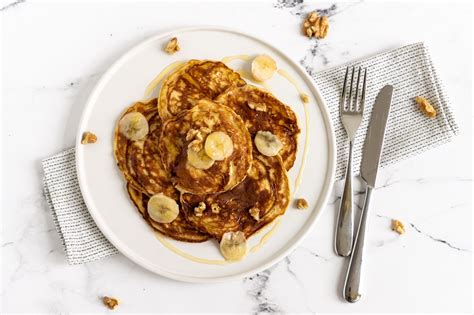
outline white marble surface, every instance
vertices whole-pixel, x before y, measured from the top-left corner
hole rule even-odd
[[[197,4],[180,2],[159,3],[155,2],[132,3],[126,2],[38,3],[29,0],[9,6],[12,1],[1,1],[3,69],[2,106],[2,275],[1,308],[3,312],[106,312],[98,297],[105,294],[117,297],[122,301],[118,312],[248,312],[269,311],[296,312],[422,312],[472,311],[472,164],[472,128],[471,69],[472,7],[466,3],[413,4],[340,3],[331,12],[329,37],[316,46],[300,34],[301,12],[332,7],[332,3],[305,3],[292,8],[274,2]],[[70,266],[66,264],[61,245],[42,194],[41,159],[73,145],[75,132],[84,101],[97,79],[116,58],[138,42],[161,31],[195,24],[211,24],[231,26],[255,33],[283,49],[296,60],[303,60],[315,71],[416,41],[426,41],[450,96],[461,132],[452,142],[384,170],[381,174],[383,186],[377,190],[370,219],[370,228],[365,297],[357,304],[346,304],[340,297],[342,274],[347,261],[334,255],[332,247],[333,230],[340,186],[335,192],[316,227],[299,248],[279,264],[253,277],[229,283],[202,285],[179,283],[149,273],[120,255],[84,265]],[[407,233],[401,237],[390,230],[390,218],[398,218],[406,224]]]

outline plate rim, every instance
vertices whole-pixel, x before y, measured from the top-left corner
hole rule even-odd
[[[276,46],[257,36],[235,28],[210,25],[192,26],[179,28],[173,31],[161,32],[141,41],[126,51],[110,65],[92,89],[84,105],[76,134],[75,150],[76,154],[75,164],[79,187],[87,209],[100,231],[115,248],[128,259],[150,272],[175,280],[194,283],[215,283],[239,279],[258,273],[278,263],[292,252],[306,237],[313,228],[326,207],[335,177],[336,163],[336,144],[334,128],[329,110],[317,86],[305,69]],[[97,210],[86,186],[83,170],[81,139],[84,125],[100,92],[115,72],[116,68],[120,67],[126,60],[144,46],[151,42],[181,33],[193,31],[208,31],[229,32],[244,36],[262,43],[270,47],[283,56],[299,73],[302,77],[311,87],[315,93],[313,95],[320,106],[319,107],[326,125],[328,145],[328,169],[321,193],[318,197],[317,204],[312,208],[317,211],[311,222],[305,228],[298,238],[285,250],[281,252],[267,262],[249,270],[236,273],[232,275],[203,278],[176,274],[163,269],[155,264],[150,263],[129,251],[129,246],[116,239],[114,234],[109,228],[106,223],[101,221],[97,214]]]

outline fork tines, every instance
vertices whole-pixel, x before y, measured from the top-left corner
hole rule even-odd
[[[366,84],[367,72],[367,68],[359,67],[357,72],[357,82],[354,87],[354,78],[356,70],[354,66],[352,67],[347,67],[344,81],[342,93],[340,101],[340,112],[363,112],[364,108],[365,98]],[[351,76],[348,99],[346,103],[346,92],[348,80],[349,72],[351,72],[350,76]],[[359,100],[359,91],[361,76],[363,76],[363,80],[360,101]],[[353,98],[354,91],[355,87],[355,95]],[[347,106],[345,105],[347,102]]]

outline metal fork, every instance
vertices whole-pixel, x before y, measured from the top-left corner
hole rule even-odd
[[[342,123],[346,131],[349,141],[349,156],[346,170],[344,190],[341,200],[338,216],[335,237],[335,250],[338,255],[343,256],[349,256],[352,250],[353,244],[354,216],[353,207],[352,172],[352,153],[356,133],[362,120],[364,108],[367,73],[367,69],[363,69],[359,66],[357,77],[357,82],[355,86],[355,95],[353,94],[354,76],[356,71],[353,66],[351,70],[351,76],[348,99],[346,101],[346,88],[348,81],[349,71],[349,67],[347,67],[344,82],[340,103],[340,115]],[[359,102],[359,90],[362,71],[364,71],[361,95]]]

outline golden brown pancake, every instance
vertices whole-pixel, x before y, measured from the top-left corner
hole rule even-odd
[[[268,131],[276,135],[284,145],[279,154],[282,158],[286,170],[290,170],[295,161],[297,148],[297,138],[300,131],[296,115],[291,108],[280,101],[274,96],[271,93],[251,85],[247,85],[240,87],[232,87],[227,90],[216,98],[216,102],[227,106],[233,109],[244,121],[251,135],[252,139],[258,131]]]
[[[231,190],[220,194],[196,195],[185,193],[181,194],[181,200],[182,208],[187,220],[195,227],[219,240],[226,231],[242,231],[247,238],[285,212],[289,202],[290,191],[287,176],[280,157],[268,157],[258,154],[254,154],[254,159],[248,175],[244,181]],[[200,202],[206,203],[206,209],[201,216],[196,216],[193,209],[198,206]],[[250,214],[250,208],[257,208],[260,218],[257,222]],[[219,206],[219,213],[214,213],[211,208]]]
[[[165,169],[170,172],[176,187],[179,191],[197,194],[216,193],[230,190],[244,179],[250,167],[252,158],[252,145],[250,136],[241,118],[230,109],[207,100],[201,100],[197,105],[190,109],[165,122],[163,126],[158,148],[161,154]],[[215,161],[210,168],[205,170],[195,168],[188,163],[187,153],[188,145],[194,140],[186,138],[191,129],[199,131],[206,129],[211,133],[218,131],[226,133],[231,139],[233,143],[233,153],[222,161]]]
[[[138,112],[144,115],[148,121],[153,119],[158,116],[156,109],[157,99],[153,99],[146,103],[138,102],[135,103],[124,111],[117,122],[114,133],[114,155],[116,162],[126,181],[136,189],[145,193],[145,188],[138,182],[136,170],[132,167],[132,158],[135,155],[131,152],[138,150],[134,146],[142,146],[141,142],[136,145],[136,141],[132,141],[119,132],[119,122],[122,117],[131,112]]]
[[[147,119],[149,127],[149,132],[145,139],[138,141],[131,141],[118,131],[118,123],[115,131],[114,148],[115,157],[118,165],[128,183],[137,190],[151,196],[158,193],[162,193],[177,200],[178,194],[172,183],[168,172],[164,169],[158,149],[159,135],[160,137],[162,123],[156,109],[157,99],[154,99],[146,103],[137,102],[127,109],[121,117],[128,113],[137,111],[143,114]]]
[[[176,240],[190,242],[202,242],[207,240],[209,236],[199,231],[193,227],[187,222],[181,209],[179,215],[175,220],[168,224],[160,223],[152,220],[146,211],[149,198],[148,196],[134,189],[131,185],[127,185],[127,188],[130,198],[144,218],[152,228],[167,236],[168,236]]]
[[[164,81],[160,93],[158,110],[159,108],[160,117],[164,120],[169,119],[183,111],[192,108],[200,99],[213,99],[228,88],[232,86],[242,86],[246,84],[239,74],[230,69],[223,63],[218,61],[200,60],[191,60],[173,73]]]

